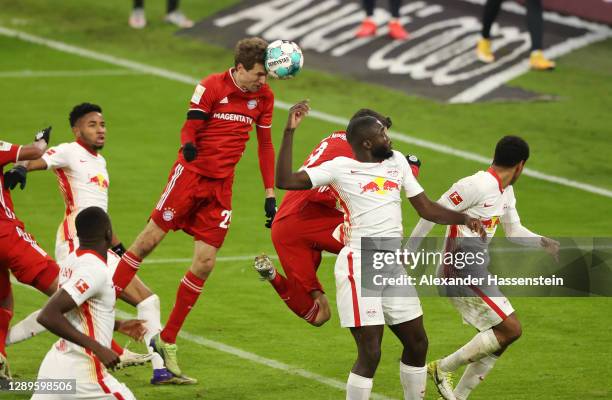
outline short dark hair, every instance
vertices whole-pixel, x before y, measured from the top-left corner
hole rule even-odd
[[[495,165],[505,167],[514,167],[522,161],[527,161],[530,154],[529,146],[525,140],[517,136],[508,135],[499,140],[496,146],[493,163]]]
[[[236,68],[240,63],[244,66],[246,70],[250,70],[258,63],[264,65],[268,43],[264,39],[257,37],[252,37],[243,39],[237,42],[234,51],[234,59]]]
[[[387,129],[391,129],[392,123],[391,118],[387,116],[385,116],[371,109],[365,108],[363,108],[359,110],[351,117],[351,120],[354,119],[365,116],[371,116],[377,119],[387,127]]]
[[[77,105],[73,108],[69,115],[70,127],[74,127],[77,121],[82,117],[87,114],[91,112],[95,112],[102,113],[101,107],[95,104],[85,102]]]
[[[351,119],[347,127],[347,140],[351,146],[355,146],[375,132],[381,129],[384,129],[384,124],[375,117],[369,115],[365,115],[357,118]]]
[[[75,221],[77,235],[81,241],[93,242],[98,241],[105,240],[107,231],[112,229],[110,219],[107,213],[102,208],[93,206],[84,209],[77,214]]]

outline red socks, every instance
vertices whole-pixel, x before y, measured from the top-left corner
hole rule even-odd
[[[202,290],[205,280],[199,278],[189,271],[188,271],[181,281],[177,292],[176,301],[169,318],[165,326],[160,335],[163,341],[169,343],[175,343],[178,334],[188,314],[196,302]]]
[[[142,261],[143,260],[132,253],[128,251],[122,257],[116,269],[113,277],[113,281],[115,288],[117,294],[124,290],[126,286],[130,283],[134,276],[137,272]]]
[[[0,308],[0,352],[6,357],[5,345],[6,337],[8,333],[9,329],[10,320],[12,319],[13,313],[12,311],[4,308]]]
[[[114,339],[111,342],[111,349],[120,356],[121,355],[123,354],[124,350]]]
[[[281,298],[286,304],[295,314],[311,323],[315,320],[319,310],[319,306],[314,301],[310,295],[298,281],[294,279],[288,279],[284,277],[277,271],[274,278],[270,282]]]

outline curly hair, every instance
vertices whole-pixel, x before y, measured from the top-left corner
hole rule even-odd
[[[266,51],[268,44],[264,39],[257,37],[250,37],[238,41],[235,47],[234,54],[235,66],[242,64],[247,71],[252,69],[258,63],[264,66]]]
[[[69,114],[69,118],[70,126],[74,127],[77,121],[82,117],[87,114],[91,112],[95,112],[102,113],[101,107],[95,104],[85,102],[81,104],[75,106]]]

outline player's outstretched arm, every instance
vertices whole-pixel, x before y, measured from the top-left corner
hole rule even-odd
[[[308,113],[310,109],[307,99],[291,106],[286,126],[284,131],[283,138],[280,149],[276,169],[276,185],[279,189],[292,190],[303,190],[312,188],[312,183],[307,173],[303,171],[292,172],[292,158],[293,136],[296,129],[302,120]]]
[[[18,159],[14,166],[4,174],[4,188],[10,190],[14,189],[19,184],[22,191],[25,187],[27,178],[27,171],[35,169],[46,169],[46,162],[41,158],[49,143],[52,127],[50,126],[36,133],[33,144],[22,146],[20,150]]]
[[[103,346],[93,339],[79,331],[71,325],[63,314],[77,307],[77,305],[71,296],[63,289],[59,289],[49,300],[42,310],[37,318],[37,322],[44,326],[49,331],[69,341],[92,351],[107,368],[113,368],[119,361],[119,356],[109,348]]]
[[[408,198],[420,217],[432,222],[443,225],[467,225],[473,232],[478,232],[483,240],[486,238],[486,233],[481,223],[478,219],[470,217],[466,214],[460,213],[446,208],[437,203],[430,200],[423,191],[419,195]]]

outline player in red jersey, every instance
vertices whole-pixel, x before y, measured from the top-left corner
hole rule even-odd
[[[331,318],[331,312],[323,288],[316,274],[322,258],[322,251],[338,254],[343,246],[333,235],[334,231],[343,221],[343,213],[336,207],[337,201],[327,187],[301,191],[289,191],[284,197],[272,226],[272,240],[286,276],[282,276],[274,267],[269,257],[263,255],[256,258],[254,267],[264,280],[268,280],[289,308],[298,316],[315,326],[321,326]],[[353,152],[347,141],[345,131],[336,131],[321,141],[304,162],[301,168],[307,168],[316,166],[340,156],[354,158]],[[385,123],[388,130],[391,126],[391,119],[369,109],[361,109],[353,115],[352,119],[364,116],[372,116]],[[414,156],[407,156],[414,175],[418,177],[420,161]]]
[[[235,65],[226,72],[208,76],[197,85],[193,94],[186,120],[181,131],[181,146],[177,160],[171,170],[167,184],[146,226],[122,258],[115,273],[114,282],[119,290],[125,288],[135,274],[143,258],[150,254],[170,230],[181,230],[194,237],[195,244],[193,262],[180,283],[174,307],[162,332],[151,340],[152,347],[163,357],[168,370],[178,376],[182,375],[176,356],[176,337],[185,319],[201,293],[205,282],[214,267],[216,254],[223,242],[230,224],[232,212],[231,199],[235,166],[241,158],[254,123],[257,131],[259,161],[265,189],[265,209],[268,220],[266,226],[270,226],[276,212],[276,201],[274,195],[274,150],[271,138],[271,128],[274,99],[273,93],[266,83],[267,75],[264,66],[267,42],[259,38],[247,38],[238,42],[235,49]]]
[[[53,294],[57,285],[59,268],[53,259],[40,247],[32,236],[26,232],[23,222],[18,219],[14,212],[10,191],[4,189],[4,182],[3,169],[5,165],[22,160],[31,160],[40,158],[47,146],[50,134],[49,128],[37,134],[33,144],[22,146],[0,141],[0,380],[10,378],[5,348],[5,342],[13,312],[13,300],[9,270],[16,277],[18,281],[36,288],[49,296]]]

